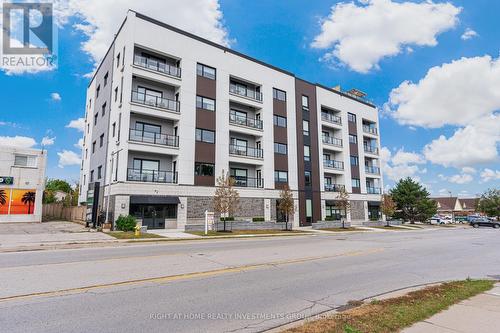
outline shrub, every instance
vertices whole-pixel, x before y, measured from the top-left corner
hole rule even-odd
[[[126,231],[133,231],[136,225],[136,220],[134,216],[130,215],[125,216],[121,215],[117,218],[116,225],[117,230]]]
[[[252,220],[252,222],[264,222],[265,220],[265,218],[263,217],[253,217]]]
[[[229,217],[225,218],[221,217],[220,220],[221,221],[225,221],[223,220],[228,221],[233,221],[235,220],[234,217]]]

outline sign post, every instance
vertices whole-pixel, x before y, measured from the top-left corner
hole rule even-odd
[[[86,223],[86,227],[89,227],[92,222],[92,228],[96,228],[97,221],[98,215],[99,197],[100,187],[100,182],[90,183],[89,188],[87,192],[87,204]]]
[[[209,228],[209,224],[212,225],[213,225],[214,221],[214,213],[207,210],[205,212],[205,235],[209,234],[208,233]]]

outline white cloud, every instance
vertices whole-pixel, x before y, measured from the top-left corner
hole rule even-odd
[[[469,174],[464,173],[462,174],[456,174],[448,177],[441,175],[438,177],[451,183],[460,184],[464,184],[469,183],[473,180],[473,176]]]
[[[83,138],[80,138],[76,144],[73,145],[77,148],[82,149],[83,149],[83,146],[84,142]]]
[[[83,118],[77,118],[79,119],[71,120],[66,126],[66,128],[72,128],[82,132],[84,131],[85,123],[85,119]]]
[[[405,152],[405,151],[401,149],[397,151],[397,153],[392,158],[392,162],[394,165],[413,164],[425,164],[426,162],[422,155],[412,152]]]
[[[94,0],[83,1],[79,0],[66,0],[67,7],[61,14],[67,17],[71,15],[77,16],[81,21],[73,26],[89,38],[82,43],[82,49],[91,56],[95,63],[99,62],[105,54],[113,38],[124,19],[128,9],[132,9],[166,23],[188,31],[217,43],[229,45],[228,33],[223,23],[223,14],[218,0],[191,0],[187,1],[169,0],[158,1],[154,0],[144,0],[139,3],[135,0],[110,1]]]
[[[456,7],[449,3],[436,3],[429,1],[418,3],[408,1],[404,2],[397,2],[389,0],[364,0],[356,2],[342,2],[332,6],[330,15],[321,21],[321,31],[310,45],[315,48],[329,50],[323,59],[330,60],[335,59],[348,66],[355,71],[365,73],[377,67],[380,60],[385,57],[394,56],[405,50],[410,53],[413,49],[409,46],[437,46],[437,35],[452,28],[456,25],[461,8]]]
[[[493,180],[500,180],[500,170],[494,170],[487,168],[483,170],[480,175],[482,180],[482,182],[487,182]]]
[[[500,141],[500,116],[492,115],[472,123],[464,128],[458,129],[452,136],[448,138],[443,135],[425,146],[423,151],[426,159],[433,163],[442,165],[446,167],[453,166],[457,168],[494,162],[498,160],[498,153],[497,146]]]
[[[398,181],[403,178],[410,177],[416,181],[420,181],[418,174],[422,174],[427,172],[427,168],[420,169],[418,165],[426,162],[419,154],[405,152],[403,149],[398,150],[394,156],[387,147],[382,147],[380,154],[382,169],[385,176],[389,179],[394,181]]]
[[[23,136],[16,136],[12,137],[4,136],[0,136],[0,146],[7,146],[23,148],[30,148],[36,145],[36,141],[32,138]]]
[[[446,125],[465,126],[481,117],[489,115],[500,108],[500,60],[487,56],[482,57],[464,58],[432,68],[427,72],[426,76],[416,83],[405,81],[390,93],[389,102],[385,104],[386,109],[391,111],[392,115],[400,124],[436,128]]]
[[[74,152],[72,151],[64,150],[61,152],[56,153],[59,157],[59,161],[58,165],[60,168],[64,168],[66,166],[79,165],[81,160],[80,156]]]
[[[51,93],[51,97],[52,101],[61,101],[62,99],[59,93],[55,92],[53,93]]]
[[[45,137],[43,137],[41,143],[42,146],[49,146],[54,144],[55,142],[56,137],[55,139],[55,137],[51,138],[47,136]]]
[[[477,172],[476,169],[475,169],[471,167],[463,167],[462,169],[462,173],[469,174],[475,174]]]
[[[468,40],[478,36],[477,32],[469,28],[468,27],[462,35],[461,38],[463,40]]]

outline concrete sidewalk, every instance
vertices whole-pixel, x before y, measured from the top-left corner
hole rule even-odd
[[[440,313],[435,315],[428,319],[418,323],[403,331],[405,333],[446,333],[455,332],[466,333],[489,332],[500,332],[500,283],[497,283],[493,289],[485,293],[481,294],[459,303]]]

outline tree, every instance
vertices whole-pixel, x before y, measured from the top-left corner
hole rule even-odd
[[[500,216],[500,189],[489,189],[483,193],[479,199],[478,208],[479,211],[488,215],[492,217]]]
[[[345,216],[342,216],[341,215],[342,228],[345,228],[345,217],[350,209],[351,209],[351,204],[349,199],[349,195],[345,188],[346,187],[341,187],[338,194],[336,199],[337,203],[337,206],[341,208],[345,213]]]
[[[413,181],[409,176],[405,179],[400,179],[394,188],[389,192],[396,205],[396,211],[395,216],[404,220],[405,221],[409,221],[413,224],[416,221],[425,221],[437,213],[437,203],[433,200],[429,199],[429,193],[420,183]]]
[[[46,183],[45,189],[48,191],[56,192],[57,191],[62,191],[62,192],[70,194],[73,190],[71,186],[67,181],[58,179],[48,179]]]
[[[234,187],[235,183],[235,179],[223,170],[221,176],[217,178],[216,185],[216,190],[213,199],[213,205],[215,212],[219,214],[224,222],[224,231],[226,231],[226,221],[228,217],[233,217],[235,212],[239,205],[239,195],[238,191]]]
[[[7,202],[7,196],[5,190],[1,189],[0,190],[0,205],[5,205]]]
[[[288,185],[285,185],[280,191],[280,199],[279,199],[277,208],[285,217],[285,230],[288,230],[289,215],[293,215],[295,212],[295,208],[294,204],[293,195]]]
[[[394,216],[396,209],[396,205],[391,196],[387,194],[383,194],[381,200],[381,209],[382,213],[386,216],[387,224],[388,227],[389,225],[389,218]]]
[[[29,191],[25,193],[24,193],[21,199],[21,201],[26,205],[27,203],[28,207],[28,214],[31,214],[31,207],[35,202],[36,196],[35,192]]]

